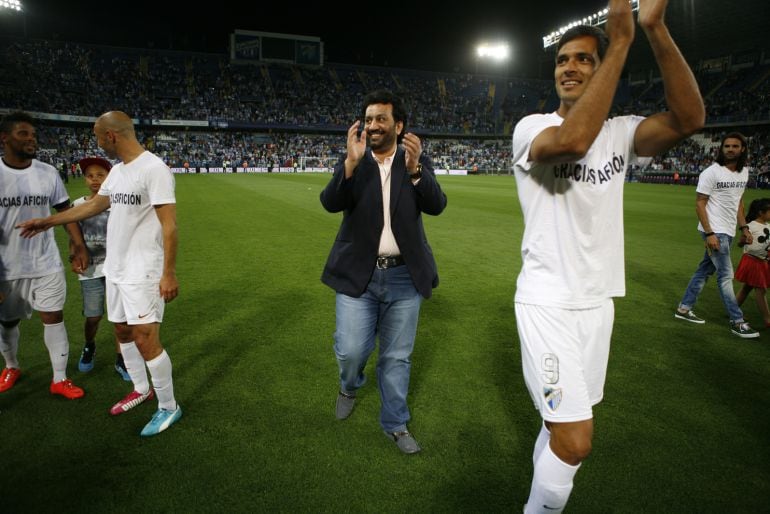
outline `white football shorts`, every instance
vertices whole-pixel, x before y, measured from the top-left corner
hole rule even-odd
[[[592,406],[602,401],[610,347],[610,342],[614,319],[614,303],[609,297],[600,307],[585,309],[566,309],[555,307],[515,303],[515,312],[521,348],[524,379],[530,394],[543,419],[552,422],[573,422],[593,419]]]
[[[107,279],[106,284],[107,310],[109,321],[115,323],[126,323],[130,325],[135,325],[153,323],[162,323],[165,303],[161,297],[158,283],[122,284],[117,284]]]
[[[11,321],[30,318],[33,311],[42,312],[55,312],[63,310],[66,299],[66,283],[64,271],[58,271],[41,277],[16,279],[7,281],[0,281],[0,292],[4,298],[0,306],[0,321]]]

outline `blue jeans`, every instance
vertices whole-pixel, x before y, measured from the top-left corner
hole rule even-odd
[[[339,364],[341,391],[352,394],[365,383],[364,368],[375,346],[375,337],[378,333],[380,348],[376,370],[381,399],[380,423],[385,431],[394,432],[405,430],[410,415],[406,400],[409,384],[411,363],[410,358],[413,349],[422,298],[414,286],[406,265],[385,269],[375,269],[365,292],[361,297],[355,298],[340,293],[336,294],[336,325],[334,350]]]
[[[743,314],[737,303],[733,287],[733,271],[730,253],[730,247],[733,237],[719,233],[715,235],[720,243],[719,250],[704,251],[704,256],[688,285],[680,304],[680,308],[688,310],[693,307],[709,276],[716,272],[719,291],[720,296],[728,313],[730,319],[733,323],[744,321]],[[701,231],[701,237],[705,240],[705,234]]]

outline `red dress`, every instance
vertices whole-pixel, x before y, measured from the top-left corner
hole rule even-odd
[[[767,289],[770,285],[770,270],[767,260],[759,258],[744,252],[740,261],[737,269],[735,273],[735,278],[740,282],[756,288],[763,288]]]

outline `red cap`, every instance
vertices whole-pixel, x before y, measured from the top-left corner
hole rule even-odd
[[[111,169],[112,165],[109,161],[101,157],[87,157],[79,160],[79,165],[82,172],[84,173],[89,166],[96,165],[101,167],[108,171]]]

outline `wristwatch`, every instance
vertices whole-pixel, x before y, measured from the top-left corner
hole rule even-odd
[[[422,174],[422,165],[423,164],[419,163],[417,165],[416,172],[412,173],[409,173],[410,179],[413,180],[417,180],[421,178]]]

